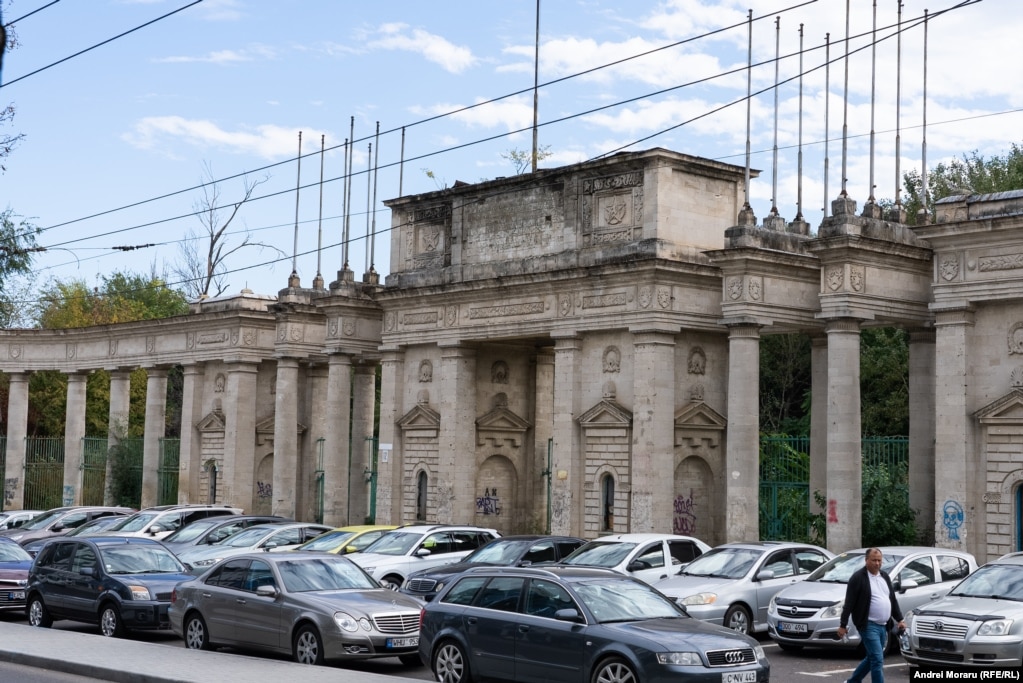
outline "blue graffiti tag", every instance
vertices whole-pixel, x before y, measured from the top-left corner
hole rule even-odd
[[[500,505],[500,500],[497,494],[497,489],[492,489],[486,488],[484,496],[476,498],[476,508],[477,514],[492,515],[500,515],[501,510]]]
[[[964,524],[964,511],[962,506],[958,501],[952,500],[948,500],[944,503],[943,510],[943,523],[947,530],[949,540],[960,540],[958,529]]]

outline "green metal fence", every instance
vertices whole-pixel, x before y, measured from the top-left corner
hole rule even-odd
[[[160,438],[160,461],[158,473],[158,505],[178,504],[179,465],[180,455],[180,438]]]
[[[24,505],[25,509],[39,509],[44,510],[61,506],[64,501],[63,481],[64,473],[64,439],[60,437],[28,437],[25,441],[25,462]]]
[[[82,441],[82,472],[82,505],[103,505],[106,479],[106,468],[108,445],[108,439],[104,437],[84,437]]]

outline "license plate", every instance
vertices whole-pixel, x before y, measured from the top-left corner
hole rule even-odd
[[[722,683],[756,683],[757,679],[757,672],[753,671],[745,671],[741,672],[727,672],[722,674]]]
[[[385,645],[389,648],[399,648],[414,647],[418,646],[419,641],[419,637],[409,637],[405,638],[388,638]]]
[[[803,633],[807,633],[807,625],[803,623],[778,622],[777,626],[778,632]]]
[[[25,599],[25,591],[18,591],[16,592],[9,592],[7,598],[10,601],[16,601]]]

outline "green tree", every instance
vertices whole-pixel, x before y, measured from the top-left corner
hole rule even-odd
[[[926,204],[932,217],[935,201],[950,196],[975,193],[982,194],[1023,189],[1023,147],[1014,143],[1007,154],[986,158],[975,150],[949,162],[941,162],[928,171]],[[913,170],[903,175],[904,191],[903,203],[907,211],[907,223],[915,224],[923,204],[922,191],[922,178],[919,171]]]
[[[762,432],[773,434],[805,435],[809,433],[809,400],[811,386],[810,363],[810,339],[807,335],[795,334],[767,335],[762,337],[760,347],[760,428]]]
[[[533,155],[532,150],[522,150],[515,148],[501,154],[502,158],[512,163],[515,168],[516,175],[521,175],[527,171],[531,171],[533,163]],[[553,155],[550,149],[550,145],[545,145],[538,148],[536,154],[536,160],[537,164]]]

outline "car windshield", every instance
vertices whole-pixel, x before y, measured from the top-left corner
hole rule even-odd
[[[807,577],[806,581],[813,581],[846,584],[854,572],[865,566],[864,553],[844,553],[833,558],[819,567]],[[902,559],[902,555],[883,554],[881,570],[889,574],[893,567]]]
[[[67,534],[67,537],[96,535],[100,532],[105,532],[120,518],[116,517],[106,517],[93,520],[74,529]]]
[[[193,541],[207,532],[211,528],[222,522],[218,521],[207,523],[196,522],[185,526],[164,538],[163,541],[170,543],[180,543]]]
[[[156,517],[157,513],[137,513],[126,518],[121,522],[116,524],[108,529],[112,532],[137,532],[146,528]]]
[[[581,600],[600,623],[625,622],[661,618],[686,618],[685,613],[674,603],[649,586],[638,581],[612,579],[608,578],[583,582],[575,585],[575,591]]]
[[[58,510],[45,513],[23,524],[20,528],[24,530],[35,530],[44,529],[48,526],[55,520],[68,512],[67,510]]]
[[[991,564],[981,568],[963,580],[951,591],[950,595],[966,597],[979,597],[1019,601],[1023,601],[1023,566],[1012,564]]]
[[[278,567],[285,587],[288,592],[298,592],[379,589],[379,585],[357,566],[343,558],[305,558],[278,562]]]
[[[255,526],[239,532],[220,541],[214,545],[230,547],[252,547],[256,545],[266,536],[275,530],[262,527]]]
[[[345,544],[356,533],[352,531],[333,531],[324,534],[295,548],[295,550],[310,551],[329,551]]]
[[[594,541],[582,546],[565,558],[561,563],[580,566],[589,566],[611,568],[620,564],[638,544],[632,543],[613,543]]]
[[[0,543],[0,562],[12,562],[31,561],[33,557],[19,545],[13,542],[11,543]]]
[[[374,542],[361,551],[368,554],[375,553],[390,555],[403,555],[409,552],[423,537],[421,533],[395,532],[387,532]]]
[[[477,564],[491,564],[505,566],[513,564],[523,553],[524,547],[532,542],[520,541],[508,541],[506,542],[493,542],[479,548],[464,558],[461,562]]]
[[[744,577],[763,554],[763,550],[736,548],[715,548],[695,559],[684,568],[680,573],[687,576],[697,576],[732,579],[738,579]]]
[[[185,573],[186,569],[172,552],[160,545],[125,544],[113,546],[100,546],[100,556],[107,573],[113,575],[161,573]]]

